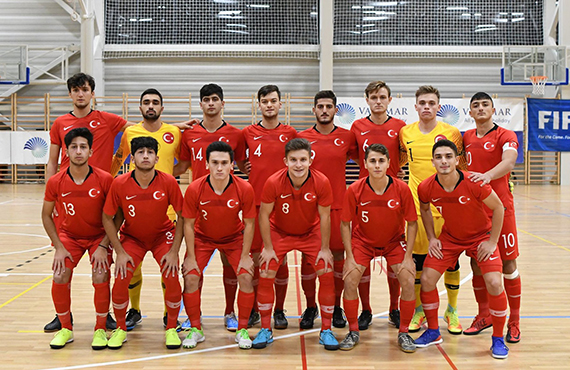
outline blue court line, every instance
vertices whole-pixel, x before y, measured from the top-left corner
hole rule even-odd
[[[550,315],[546,316],[520,316],[521,319],[570,319],[570,316],[555,316]],[[202,315],[202,318],[207,319],[220,319],[225,317],[222,315]],[[298,315],[292,316],[286,315],[288,319],[299,319],[302,317]],[[461,319],[473,319],[475,316],[457,316]],[[375,318],[383,318],[388,319],[388,316],[375,316]],[[185,315],[181,315],[178,317],[186,319],[188,317]],[[144,315],[141,317],[145,318],[148,316]],[[443,316],[439,316],[440,319],[443,319]]]
[[[533,206],[536,208],[542,209],[550,212],[556,214],[567,217],[570,217],[570,215],[568,214],[563,213],[552,210],[544,207],[538,206]]]

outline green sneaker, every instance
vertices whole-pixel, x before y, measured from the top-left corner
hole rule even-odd
[[[409,325],[409,332],[418,332],[421,328],[422,325],[426,318],[423,309],[420,311],[416,311]]]
[[[101,329],[99,329],[94,332],[92,344],[92,348],[95,350],[101,350],[106,348],[107,346],[108,341],[107,336],[105,330]]]
[[[165,339],[166,347],[169,349],[179,349],[182,343],[178,335],[177,329],[176,328],[172,328],[165,331]]]
[[[122,347],[123,343],[127,341],[127,333],[125,330],[118,328],[112,332],[112,334],[107,343],[108,348],[113,349],[118,349]]]
[[[68,329],[64,328],[60,330],[55,334],[53,339],[50,343],[50,347],[53,349],[60,349],[64,347],[67,343],[73,342],[74,338],[73,337],[73,332]]]
[[[182,344],[184,348],[194,348],[196,347],[198,343],[202,342],[205,340],[205,336],[202,330],[195,327],[192,327],[189,332],[187,336],[184,340]]]
[[[252,341],[249,336],[248,330],[244,328],[237,331],[236,334],[235,340],[238,345],[240,349],[251,349],[252,345]]]
[[[452,308],[448,305],[448,307],[445,312],[444,315],[444,319],[448,324],[448,332],[451,334],[457,335],[461,334],[463,330],[458,317],[457,310]]]

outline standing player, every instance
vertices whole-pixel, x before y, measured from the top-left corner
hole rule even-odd
[[[465,132],[464,139],[468,167],[470,172],[469,179],[475,182],[480,182],[482,186],[489,183],[501,200],[505,208],[505,213],[503,225],[499,239],[499,248],[503,265],[504,285],[510,308],[510,312],[506,337],[507,342],[515,343],[520,341],[520,325],[521,279],[518,272],[516,260],[519,255],[513,196],[509,188],[509,180],[510,174],[516,163],[518,143],[516,133],[498,126],[492,121],[495,110],[491,96],[483,92],[478,92],[471,98],[470,107],[470,114],[475,121],[477,128]],[[470,328],[465,330],[463,334],[472,335],[477,334],[492,325],[489,309],[489,302],[485,282],[476,261],[472,258],[471,263],[474,274],[472,283],[479,310]]]
[[[417,216],[411,192],[407,184],[387,174],[390,167],[389,151],[383,144],[371,144],[365,151],[364,165],[369,175],[355,182],[348,188],[343,207],[341,230],[343,240],[346,250],[344,304],[350,330],[340,345],[340,350],[351,350],[359,342],[358,303],[357,287],[366,268],[370,266],[370,261],[377,256],[384,256],[388,264],[401,283],[402,291],[400,306],[402,310],[398,338],[399,347],[405,352],[414,352],[416,348],[413,340],[408,333],[408,326],[414,313],[415,302],[414,285],[415,270],[411,248],[407,249],[407,243],[413,245],[417,230]]]
[[[431,86],[421,86],[416,92],[416,101],[415,108],[418,113],[419,121],[401,128],[400,139],[402,155],[407,155],[409,163],[409,183],[415,202],[418,215],[420,211],[417,190],[419,183],[436,172],[431,162],[433,144],[442,139],[451,140],[457,147],[461,156],[460,163],[460,169],[466,169],[463,157],[463,144],[461,134],[457,128],[437,120],[437,113],[440,108],[440,95],[438,90]],[[409,328],[410,333],[419,331],[425,319],[425,315],[420,301],[420,282],[423,266],[423,262],[427,255],[429,242],[420,217],[418,228],[418,234],[413,247],[413,256],[416,263],[416,311]],[[459,262],[454,266],[450,266],[446,272],[444,279],[448,297],[448,305],[443,318],[448,324],[448,331],[452,334],[461,334],[462,329],[457,312],[457,300],[460,281]],[[436,236],[440,234],[444,221],[436,208],[432,207]]]
[[[165,336],[167,349],[180,348],[181,342],[176,330],[177,318],[181,300],[181,290],[178,278],[178,254],[183,237],[183,221],[181,217],[182,203],[182,195],[176,179],[171,175],[155,170],[154,167],[157,162],[158,142],[150,137],[137,137],[131,141],[131,155],[135,164],[135,170],[117,177],[113,182],[106,201],[103,214],[103,223],[106,232],[116,253],[115,281],[113,286],[112,299],[118,328],[114,331],[108,342],[108,348],[119,349],[127,339],[126,314],[129,300],[128,287],[134,271],[142,261],[147,252],[151,251],[155,259],[161,268],[162,278],[166,288],[164,299],[168,314],[168,318]],[[111,218],[118,214],[123,215],[125,221],[121,229],[121,240],[117,236],[117,229]],[[167,215],[167,210],[171,204],[179,217],[175,226]]]
[[[395,179],[399,174],[401,165],[405,163],[406,156],[400,156],[400,149],[399,132],[406,124],[402,120],[389,116],[387,112],[388,107],[392,100],[390,87],[383,81],[374,81],[369,83],[365,90],[366,101],[370,109],[370,115],[353,122],[351,130],[354,134],[358,144],[358,152],[360,172],[358,177],[363,178],[369,175],[364,162],[364,152],[373,143],[383,144],[388,150],[391,159],[387,174]],[[359,320],[359,330],[366,330],[372,322],[372,312],[370,304],[370,282],[371,270],[369,265],[365,271],[359,286],[359,292],[363,307]],[[400,327],[400,313],[398,303],[400,292],[400,286],[396,274],[392,271],[387,271],[387,277],[390,295],[389,323],[396,328]],[[404,163],[400,163],[400,158],[404,159]]]
[[[141,93],[139,110],[144,118],[141,122],[125,129],[121,139],[121,143],[114,156],[111,171],[112,176],[116,176],[131,150],[131,140],[136,137],[153,137],[159,144],[158,160],[155,169],[169,174],[173,174],[174,160],[178,158],[180,145],[181,133],[179,128],[169,124],[163,123],[160,117],[164,109],[162,95],[158,90],[150,88]],[[142,322],[142,318],[140,306],[140,300],[143,276],[142,277],[142,262],[135,272],[129,286],[129,296],[131,304],[126,320],[127,330],[131,330],[138,324]],[[169,219],[176,221],[176,214],[171,206],[168,211]],[[136,167],[132,160],[128,169],[132,170]],[[163,321],[165,326],[167,319],[165,309]]]
[[[308,140],[311,145],[312,168],[317,170],[326,175],[330,182],[333,190],[334,200],[331,206],[331,225],[330,248],[334,258],[335,304],[333,314],[333,326],[340,328],[346,327],[346,320],[340,304],[344,284],[342,278],[344,262],[344,250],[340,230],[342,206],[346,189],[346,163],[349,158],[357,158],[356,140],[352,132],[334,125],[334,117],[338,110],[336,105],[337,99],[333,91],[324,90],[317,93],[314,98],[313,112],[317,123],[311,128],[301,132],[298,136]],[[303,288],[307,301],[307,306],[300,323],[301,329],[309,329],[313,327],[314,321],[318,314],[315,297],[316,283],[315,265],[308,263],[306,255],[303,255],[301,270]]]
[[[330,207],[333,202],[332,190],[329,181],[323,173],[309,169],[311,162],[311,145],[306,139],[296,138],[288,142],[285,148],[285,163],[287,168],[277,172],[268,179],[263,190],[259,219],[260,228],[264,246],[260,256],[261,270],[258,292],[258,305],[261,315],[261,329],[252,343],[254,348],[264,348],[273,341],[271,326],[271,315],[274,299],[273,287],[277,269],[286,254],[290,251],[296,249],[307,255],[309,263],[316,264],[320,282],[319,293],[319,300],[321,307],[322,326],[319,343],[324,345],[326,350],[337,350],[339,345],[331,329],[334,298],[333,258],[329,248],[330,232]]]
[[[241,349],[250,349],[252,344],[247,329],[250,313],[254,304],[254,294],[252,282],[253,262],[249,254],[255,225],[255,197],[252,185],[230,173],[233,168],[233,151],[228,143],[217,141],[207,146],[206,159],[210,174],[193,181],[187,189],[184,197],[183,216],[185,220],[185,236],[187,251],[182,268],[184,276],[184,291],[183,298],[185,307],[192,326],[189,333],[183,343],[183,348],[193,348],[205,340],[200,320],[201,310],[201,293],[199,287],[200,277],[215,250],[223,251],[238,277],[239,283],[238,305],[239,323],[235,340]]]
[[[242,131],[248,154],[248,161],[250,165],[249,174],[249,181],[255,191],[256,199],[256,225],[258,225],[258,217],[263,187],[266,181],[272,174],[285,167],[282,159],[286,143],[297,136],[297,132],[292,126],[281,124],[279,120],[279,111],[282,105],[280,89],[275,85],[265,85],[260,88],[257,94],[259,109],[263,118],[257,124],[245,127]],[[284,302],[287,290],[289,272],[286,257],[284,263],[278,267],[275,282],[275,294],[274,329],[285,329],[289,326],[284,311]],[[262,246],[262,241],[259,227],[255,227],[251,251],[255,265],[253,283],[256,291],[259,280],[259,256]],[[250,318],[249,327],[259,322],[259,313],[254,310]]]
[[[461,253],[466,252],[467,256],[475,259],[482,272],[489,296],[489,301],[493,330],[491,351],[494,358],[507,358],[509,349],[504,345],[503,334],[507,310],[507,299],[503,288],[501,276],[502,264],[497,246],[502,225],[504,212],[502,202],[489,185],[482,186],[468,180],[469,173],[455,169],[459,162],[458,150],[454,143],[443,138],[433,145],[433,164],[437,172],[421,183],[418,189],[421,215],[429,242],[429,253],[424,262],[424,271],[421,278],[421,298],[429,327],[415,342],[417,347],[425,347],[443,342],[439,331],[438,320],[439,297],[436,284],[445,270],[450,266],[454,266]],[[442,231],[438,239],[435,233],[430,203],[438,209],[445,219]],[[484,206],[488,207],[492,213],[491,221]]]
[[[51,177],[47,183],[42,211],[42,223],[55,248],[54,262],[52,266],[54,273],[52,285],[52,297],[56,311],[63,328],[57,332],[50,344],[51,348],[60,349],[73,340],[73,329],[70,316],[71,298],[70,282],[75,267],[85,252],[89,253],[92,266],[92,277],[96,318],[95,330],[91,348],[98,350],[107,347],[107,338],[105,330],[106,320],[109,310],[110,295],[109,286],[109,271],[113,253],[108,249],[109,241],[105,234],[100,216],[108,192],[112,182],[112,176],[99,168],[90,166],[88,160],[92,153],[93,135],[86,127],[69,130],[65,137],[66,153],[69,163],[68,169]],[[57,202],[62,210],[60,227],[56,229],[52,213]]]

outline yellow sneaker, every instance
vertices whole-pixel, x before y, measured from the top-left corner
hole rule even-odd
[[[125,330],[118,328],[112,332],[112,334],[107,343],[108,348],[113,349],[118,349],[122,347],[123,343],[127,341],[127,334]]]
[[[423,323],[426,319],[425,314],[423,310],[419,311],[416,311],[409,325],[408,330],[410,332],[417,332],[420,330]]]
[[[67,343],[73,342],[74,338],[73,337],[73,333],[70,329],[63,328],[57,332],[54,336],[54,337],[50,343],[50,347],[53,349],[60,349],[64,347]]]
[[[101,329],[99,329],[94,332],[92,344],[92,348],[95,350],[101,350],[106,348],[107,346],[108,341],[107,336],[105,330]]]
[[[182,343],[175,328],[172,328],[165,331],[165,343],[167,348],[170,349],[179,349]]]
[[[462,327],[459,321],[459,319],[457,313],[457,309],[453,309],[449,305],[444,314],[444,319],[448,324],[448,332],[452,334],[457,335],[461,334],[463,331]]]

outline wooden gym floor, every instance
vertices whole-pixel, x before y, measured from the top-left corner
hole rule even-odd
[[[385,273],[378,274],[381,268],[377,263],[372,282],[372,304],[375,316],[373,325],[361,334],[361,343],[351,352],[327,352],[318,343],[318,330],[299,331],[297,318],[304,308],[304,299],[300,287],[298,256],[289,254],[290,278],[286,306],[290,327],[282,331],[274,330],[275,342],[264,350],[239,350],[234,342],[234,335],[225,330],[222,317],[224,304],[220,262],[216,253],[206,272],[202,301],[203,319],[206,341],[193,350],[167,350],[164,345],[162,321],[163,308],[158,267],[151,257],[147,257],[143,269],[145,276],[142,297],[143,323],[128,335],[128,341],[120,351],[93,351],[90,346],[94,321],[93,295],[88,258],[83,258],[74,275],[72,289],[72,305],[75,341],[59,351],[50,349],[49,344],[53,334],[42,333],[43,326],[53,318],[54,310],[50,293],[53,249],[41,225],[40,212],[43,196],[43,185],[0,185],[0,333],[2,354],[0,369],[79,369],[90,368],[155,369],[174,368],[219,369],[350,369],[570,369],[569,336],[567,332],[570,325],[570,187],[517,185],[515,195],[521,255],[518,261],[523,284],[521,319],[522,342],[510,345],[509,359],[497,361],[490,356],[490,329],[475,337],[453,336],[447,333],[444,322],[440,320],[444,342],[440,345],[417,350],[416,354],[406,354],[397,349],[397,330],[387,324],[388,294]],[[472,291],[468,259],[461,257],[462,286],[459,296],[459,314],[464,328],[468,327],[477,310]],[[334,329],[339,341],[347,333],[346,329]],[[442,295],[440,316],[446,304],[446,296]],[[258,325],[250,330],[252,337],[260,329]],[[182,311],[180,319],[187,318]],[[445,291],[440,283],[440,293]]]

